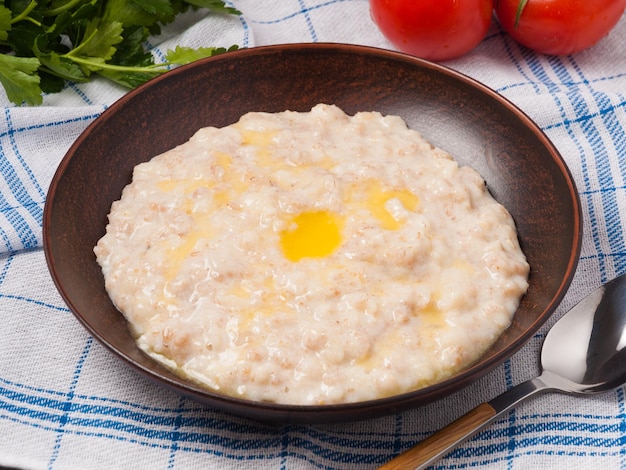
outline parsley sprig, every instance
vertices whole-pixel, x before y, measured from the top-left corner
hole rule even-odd
[[[10,101],[16,104],[42,104],[42,94],[60,92],[67,81],[86,82],[99,75],[128,88],[133,88],[169,70],[172,66],[183,65],[199,59],[236,49],[236,45],[226,48],[211,47],[191,48],[179,46],[166,52],[164,63],[156,64],[151,53],[145,49],[146,40],[151,36],[158,36],[163,26],[169,24],[180,14],[190,9],[205,8],[215,13],[228,14],[240,14],[236,9],[228,7],[220,0],[0,0],[0,81]]]

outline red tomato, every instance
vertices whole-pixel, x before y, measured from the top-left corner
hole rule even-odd
[[[382,32],[399,50],[428,60],[439,61],[457,57],[471,50],[485,37],[491,22],[493,7],[493,0],[369,0],[372,18]]]
[[[553,55],[566,55],[578,52],[592,46],[605,36],[619,21],[626,7],[626,0],[495,0],[495,11],[498,19],[504,30],[520,43],[538,52]]]

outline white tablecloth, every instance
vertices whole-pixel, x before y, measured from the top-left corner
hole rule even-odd
[[[258,469],[374,468],[476,405],[538,373],[537,357],[546,329],[571,306],[598,285],[626,271],[625,234],[626,196],[626,17],[616,29],[595,48],[570,57],[543,57],[519,46],[494,24],[483,42],[470,54],[445,64],[483,82],[519,106],[547,133],[565,158],[578,186],[584,210],[584,241],[578,270],[570,291],[552,320],[512,359],[464,391],[423,408],[370,421],[329,426],[268,426],[218,412],[169,392],[139,376],[92,339],[63,304],[50,279],[41,247],[41,223],[47,188],[59,161],[80,132],[125,91],[101,80],[81,85],[71,84],[60,94],[45,97],[43,107],[12,106],[0,91],[0,465],[28,469]],[[626,403],[623,388],[604,395],[582,398],[551,394],[524,403],[442,460],[436,468],[543,469],[626,469]],[[370,20],[367,0],[232,0],[232,4],[243,12],[242,17],[205,17],[203,13],[187,15],[168,30],[164,43],[154,44],[157,52],[177,44],[200,46],[239,44],[243,47],[296,42],[343,42],[391,48]]]

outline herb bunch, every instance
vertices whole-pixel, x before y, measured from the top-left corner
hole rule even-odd
[[[146,40],[151,36],[159,36],[162,27],[172,22],[180,14],[190,9],[205,8],[215,13],[240,14],[236,9],[228,7],[220,0],[0,0],[0,81],[10,101],[16,104],[42,104],[42,93],[54,93],[62,90],[66,82],[87,82],[97,75],[104,77],[127,88],[133,88],[165,72],[172,66],[183,65],[199,59],[236,49],[236,45],[227,49],[214,47],[190,48],[180,46],[166,52],[165,63],[156,64],[151,53],[145,49]]]

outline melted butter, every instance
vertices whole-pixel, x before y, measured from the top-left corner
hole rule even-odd
[[[233,286],[228,292],[248,301],[246,307],[241,307],[237,309],[237,315],[239,318],[239,331],[241,335],[245,336],[250,344],[258,344],[263,341],[258,335],[263,329],[263,323],[270,321],[277,313],[292,312],[296,311],[292,303],[293,295],[287,291],[281,290],[277,287],[272,276],[266,276],[260,283],[251,285],[246,285],[239,283]]]
[[[216,190],[212,193],[213,197],[213,203],[218,206],[222,206],[226,205],[231,202],[233,198],[233,193],[229,190]]]
[[[165,251],[167,263],[164,267],[164,274],[166,285],[174,280],[177,276],[184,262],[194,255],[194,251],[199,241],[213,238],[215,234],[209,217],[206,213],[194,211],[190,209],[192,203],[188,198],[183,205],[187,207],[186,212],[193,218],[192,229],[188,233],[182,234],[176,245],[167,247]]]
[[[233,164],[233,157],[226,153],[218,151],[214,153],[215,166],[220,167],[225,171],[220,179],[206,178],[167,179],[156,182],[158,189],[163,192],[170,192],[177,191],[186,195],[193,194],[197,189],[205,188],[213,191],[214,197],[218,205],[230,202],[231,194],[242,194],[249,186],[248,181],[242,179],[236,172],[230,171]],[[223,183],[227,184],[227,189],[214,190]]]
[[[466,260],[457,258],[453,262],[451,267],[457,270],[461,271],[466,275],[471,275],[475,274],[475,269],[473,265]]]
[[[228,295],[230,295],[243,299],[250,299],[251,297],[251,292],[247,289],[240,283],[236,283],[232,285],[231,285],[227,292]]]
[[[419,198],[408,190],[384,190],[378,180],[368,184],[366,201],[367,207],[374,217],[378,219],[384,229],[391,230],[396,230],[400,228],[402,223],[394,218],[392,214],[387,210],[386,205],[389,200],[396,199],[400,201],[406,210],[411,211],[415,211],[419,203]]]
[[[220,166],[226,170],[229,170],[232,165],[232,156],[228,154],[223,152],[217,151],[215,154],[216,163]]]
[[[275,130],[264,130],[260,131],[243,128],[238,128],[242,138],[242,144],[245,145],[254,146],[256,149],[257,164],[261,166],[275,166],[276,164],[271,151],[270,146],[275,135],[279,132]]]
[[[383,368],[388,366],[389,357],[392,357],[392,353],[398,350],[399,345],[404,344],[406,340],[403,338],[398,329],[391,328],[375,341],[364,356],[355,359],[355,364],[367,370],[373,370],[377,368]],[[419,335],[425,339],[434,340],[437,334],[436,330],[447,327],[444,317],[444,313],[437,305],[436,300],[432,300],[429,304],[424,307],[414,310],[414,314],[421,319],[422,322]]]
[[[289,228],[280,234],[281,249],[288,260],[295,262],[307,257],[324,257],[333,253],[340,245],[342,240],[341,233],[342,219],[337,215],[327,211],[312,211],[298,214],[290,221]]]
[[[249,188],[249,179],[239,173],[236,169],[233,172],[233,158],[231,155],[221,152],[217,152],[215,155],[217,165],[221,166],[225,171],[222,177],[222,180],[230,190],[222,190],[220,195],[215,195],[216,201],[219,205],[228,204],[234,196],[243,194]]]
[[[357,209],[364,209],[370,212],[378,221],[382,227],[387,230],[397,230],[402,227],[403,221],[397,220],[387,208],[388,201],[395,199],[399,201],[406,210],[412,212],[416,211],[419,205],[419,197],[407,189],[395,190],[388,190],[383,187],[380,181],[376,180],[370,180],[363,183],[353,185],[348,191],[347,200],[347,204]]]
[[[384,336],[378,338],[376,342],[372,344],[366,353],[362,356],[354,359],[354,363],[364,369],[369,371],[385,367],[386,358],[391,356],[394,347],[396,347],[402,343],[402,339],[397,331],[393,330],[385,333]]]
[[[309,163],[299,163],[295,166],[290,167],[290,170],[297,173],[303,173],[308,171],[311,169],[322,169],[328,171],[332,170],[337,165],[337,161],[328,155],[324,155],[324,156],[320,158]]]
[[[238,128],[242,138],[242,144],[256,147],[256,163],[260,166],[275,169],[289,168],[292,171],[300,173],[307,171],[312,168],[320,168],[329,170],[336,166],[336,160],[329,155],[325,155],[321,158],[311,163],[300,163],[295,166],[282,159],[276,159],[271,149],[273,138],[277,135],[279,131],[273,130],[267,130],[259,131],[242,128]]]
[[[427,305],[421,309],[417,312],[419,317],[423,320],[425,326],[436,327],[436,328],[445,327],[446,325],[444,318],[444,314],[442,310],[438,307],[436,301],[432,301]]]
[[[204,230],[194,230],[182,238],[181,244],[175,247],[171,248],[167,251],[167,260],[168,262],[165,271],[165,276],[167,281],[170,282],[177,276],[184,261],[190,257],[195,247],[199,240],[209,237],[210,233]]]
[[[160,191],[165,192],[172,192],[185,183],[183,180],[173,179],[167,179],[163,180],[157,182],[157,187]],[[195,181],[190,179],[186,181],[189,183]]]
[[[160,191],[169,193],[176,191],[180,191],[184,194],[193,194],[197,189],[204,188],[211,190],[215,187],[215,182],[206,179],[198,178],[190,178],[188,179],[168,179],[157,182],[157,186]]]

